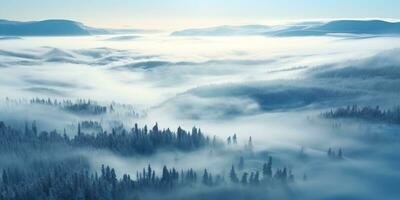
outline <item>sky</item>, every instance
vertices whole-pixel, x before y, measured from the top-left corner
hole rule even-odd
[[[204,26],[216,24],[223,24],[258,23],[269,24],[277,21],[343,18],[400,18],[400,1],[395,0],[277,0],[0,0],[0,18],[5,19],[25,21],[49,19],[69,19],[79,21],[91,26],[108,27],[139,27],[148,28],[186,26]]]

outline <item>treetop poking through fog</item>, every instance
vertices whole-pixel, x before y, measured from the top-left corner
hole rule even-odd
[[[222,199],[243,200],[302,200],[341,199],[399,200],[400,172],[398,168],[400,145],[400,22],[399,1],[389,0],[297,0],[236,0],[227,2],[222,0],[148,0],[44,1],[15,0],[2,2],[0,9],[0,200],[93,200],[218,200]]]

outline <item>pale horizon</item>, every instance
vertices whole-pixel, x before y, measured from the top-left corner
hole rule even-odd
[[[87,26],[97,28],[127,29],[141,29],[150,30],[173,31],[184,29],[195,28],[204,28],[228,25],[236,26],[245,25],[260,25],[273,26],[286,25],[295,23],[306,22],[325,22],[339,20],[359,20],[363,21],[374,20],[379,20],[391,22],[400,22],[400,18],[391,18],[369,17],[363,18],[325,18],[303,19],[297,19],[283,20],[276,19],[272,20],[268,19],[203,19],[193,19],[185,20],[187,19],[155,20],[134,20],[130,23],[122,23],[117,21],[107,22],[90,21],[80,20],[72,18],[41,18],[26,20],[28,19],[22,19],[0,18],[0,19],[4,20],[26,22],[34,21],[55,20],[69,20],[79,22]]]
[[[30,21],[50,19],[67,19],[81,22],[87,25],[110,28],[143,28],[152,29],[157,28],[168,29],[180,27],[188,27],[209,26],[227,24],[252,24],[256,23],[267,24],[272,22],[326,19],[400,19],[400,14],[396,8],[400,6],[400,1],[390,0],[383,1],[377,0],[368,1],[358,0],[349,1],[339,0],[303,0],[297,1],[283,0],[235,0],[227,2],[222,0],[171,0],[167,1],[153,0],[148,1],[138,0],[95,0],[72,0],[68,1],[54,0],[31,1],[27,0],[3,1],[0,10],[0,19],[6,19],[20,21]]]

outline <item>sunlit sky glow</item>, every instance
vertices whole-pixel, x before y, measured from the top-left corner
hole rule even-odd
[[[267,24],[275,23],[280,20],[292,20],[338,18],[400,18],[400,1],[396,0],[285,0],[39,0],[2,0],[0,8],[0,18],[5,19],[27,21],[48,19],[52,18],[77,20],[92,26],[109,27],[165,28],[171,28],[187,26],[202,26],[222,24],[258,23]]]

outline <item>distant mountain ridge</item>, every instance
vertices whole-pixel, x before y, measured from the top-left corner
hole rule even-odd
[[[334,20],[336,21],[323,22],[299,23],[282,26],[247,25],[243,26],[227,26],[229,25],[215,27],[192,29],[187,29],[174,32],[170,35],[177,36],[223,36],[246,35],[262,35],[283,37],[298,36],[320,36],[334,34],[358,34],[381,35],[400,35],[400,22],[391,22],[380,20]]]
[[[378,35],[400,35],[400,22],[391,22],[380,20],[336,20],[327,22],[298,23],[282,26],[251,25],[245,25],[233,26],[227,25],[204,28],[185,29],[171,33],[172,36],[234,36],[261,35],[282,37],[299,36],[321,36],[335,34],[355,34]],[[50,20],[22,22],[18,21],[0,20],[0,36],[10,36],[14,37],[25,36],[78,36],[108,34],[150,32],[145,30],[133,29],[107,29],[90,27],[76,21],[60,19],[48,19]]]
[[[308,26],[296,26],[286,29],[281,30],[274,32],[266,32],[265,35],[282,36],[316,36],[332,34],[362,34],[381,35],[400,34],[400,22],[389,22],[381,20],[338,20],[336,21],[331,21],[320,25]]]
[[[176,31],[171,34],[171,35],[176,36],[216,36],[237,35],[258,35],[265,32],[270,30],[270,26],[260,25],[249,25],[235,26],[223,25],[225,26],[220,26],[205,28],[201,28],[187,29],[180,31]]]
[[[82,24],[78,22],[67,20],[47,20],[41,21],[23,22],[3,20],[0,20],[0,35],[13,36],[52,36],[75,35],[90,35],[90,31]]]
[[[50,20],[36,21],[22,22],[18,21],[0,20],[0,36],[79,36],[92,35],[107,34],[135,32],[143,31],[144,30],[128,29],[107,29],[97,28],[86,26],[82,23],[70,20],[58,19],[48,19]]]

